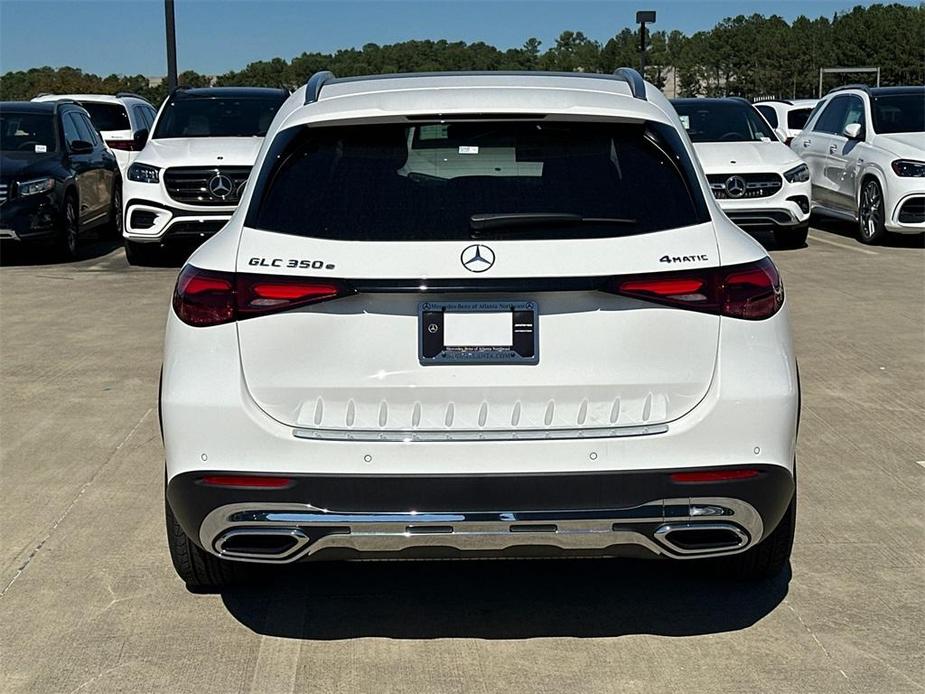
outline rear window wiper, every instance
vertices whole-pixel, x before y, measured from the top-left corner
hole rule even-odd
[[[470,216],[470,229],[474,231],[520,227],[531,227],[551,225],[573,226],[587,224],[600,224],[633,225],[637,223],[637,219],[598,217],[586,217],[581,215],[569,213],[478,213]]]

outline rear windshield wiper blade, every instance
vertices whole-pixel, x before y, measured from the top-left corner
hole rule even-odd
[[[621,218],[593,217],[585,217],[581,215],[568,213],[479,213],[470,216],[470,228],[474,231],[517,227],[521,226],[528,227],[555,225],[572,226],[586,224],[602,224],[633,225],[637,223],[637,219]]]

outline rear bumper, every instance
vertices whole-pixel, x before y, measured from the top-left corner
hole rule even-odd
[[[190,537],[208,551],[228,559],[277,563],[321,559],[497,556],[543,556],[572,553],[597,555],[658,555],[678,559],[733,554],[751,548],[776,527],[794,495],[792,472],[777,465],[758,465],[755,477],[719,482],[682,483],[672,480],[670,470],[613,472],[594,474],[439,476],[294,476],[284,489],[252,489],[206,486],[201,478],[216,471],[178,475],[168,483],[167,497],[175,516]]]

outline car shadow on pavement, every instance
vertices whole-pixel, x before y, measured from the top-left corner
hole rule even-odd
[[[791,573],[789,567],[774,579],[756,583],[737,582],[703,575],[686,565],[658,561],[656,560],[543,560],[351,563],[306,563],[283,570],[259,586],[231,589],[222,593],[223,602],[231,615],[246,627],[261,635],[314,640],[378,637],[405,639],[459,638],[510,639],[569,636],[583,638],[644,634],[683,636],[727,632],[746,628],[769,614],[786,597]]]
[[[7,245],[0,246],[0,266],[27,266],[48,265],[58,266],[79,263],[104,257],[122,246],[121,240],[111,239],[95,239],[80,243],[76,259],[62,259],[51,247],[43,245],[21,245],[11,242]]]

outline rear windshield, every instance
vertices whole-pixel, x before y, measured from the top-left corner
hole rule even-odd
[[[727,101],[716,101],[704,99],[699,100],[672,102],[692,142],[742,142],[776,140],[769,126],[749,104]]]
[[[873,122],[875,132],[883,134],[914,132],[925,132],[925,90],[911,93],[877,96],[872,99]]]
[[[623,236],[697,224],[710,219],[692,165],[674,128],[659,124],[606,124],[571,122],[479,121],[289,129],[276,138],[257,181],[247,223],[252,227],[295,235],[340,240],[403,241],[439,241],[481,238],[543,239]]]
[[[230,137],[243,137],[264,136],[285,97],[274,97],[245,98],[184,97],[173,101],[165,106],[154,133],[153,138]]]
[[[49,113],[21,113],[2,111],[0,115],[0,150],[7,152],[15,152],[41,153],[57,151],[57,142],[55,122],[53,116]]]
[[[81,106],[89,113],[91,120],[98,131],[110,131],[131,130],[131,126],[128,115],[125,108],[119,104],[85,102],[81,102]]]

